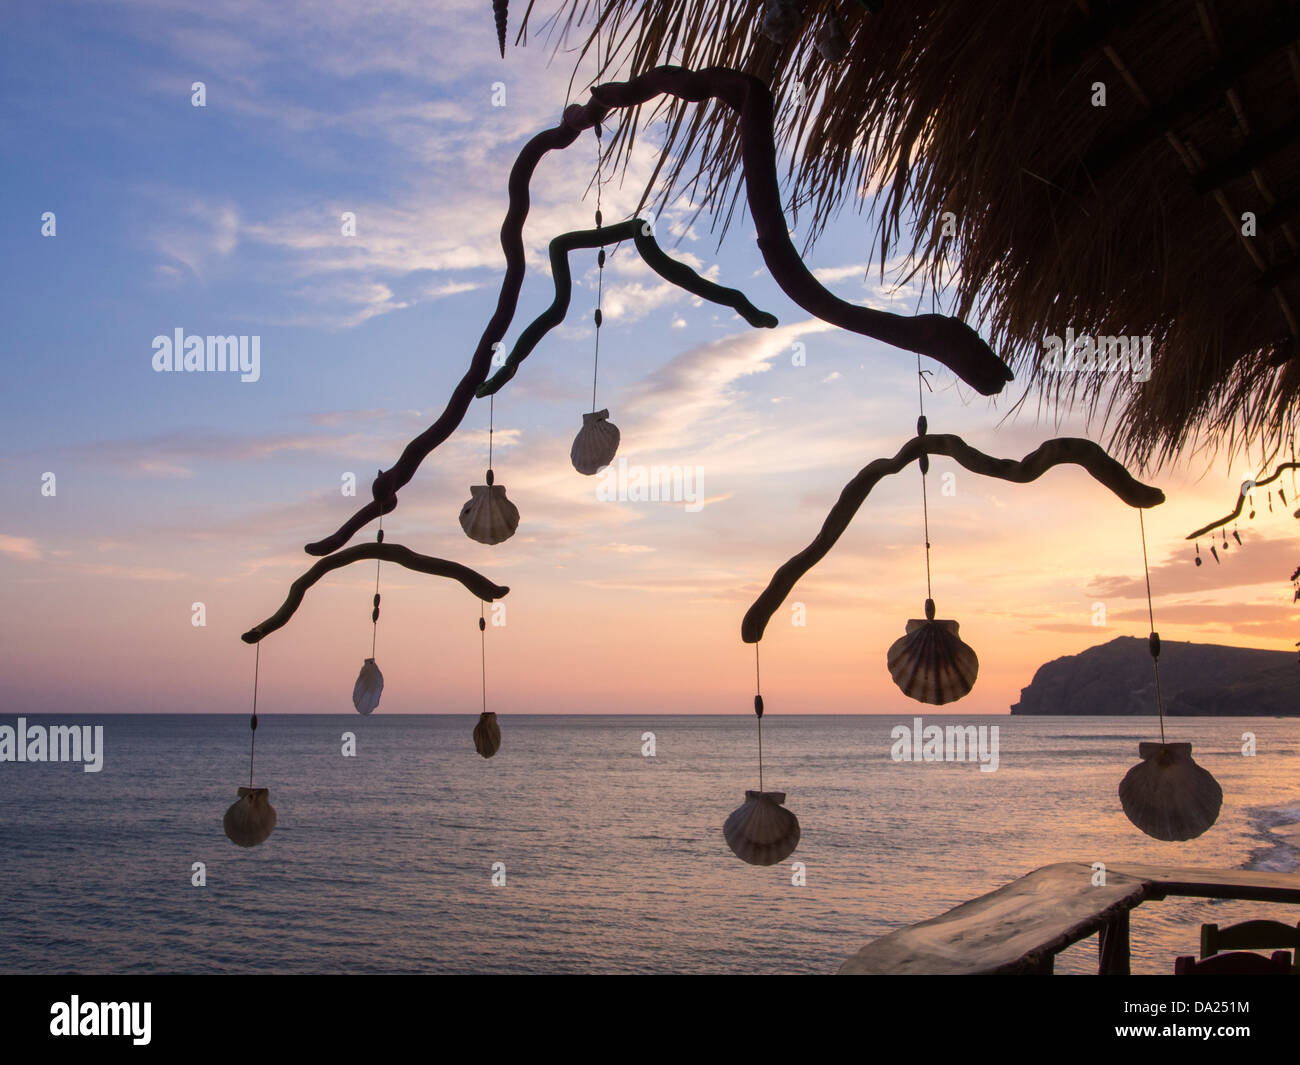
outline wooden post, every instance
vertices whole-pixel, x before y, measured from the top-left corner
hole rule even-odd
[[[1130,975],[1130,926],[1129,911],[1123,910],[1112,917],[1103,925],[1099,933],[1099,975]]]

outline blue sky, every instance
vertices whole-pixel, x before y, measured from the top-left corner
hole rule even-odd
[[[497,300],[506,173],[526,138],[559,119],[575,59],[537,38],[499,59],[487,3],[11,3],[0,48],[4,294],[0,570],[10,604],[1,656],[10,701],[32,708],[243,710],[251,653],[236,636],[272,611],[309,560],[300,546],[333,530],[356,506],[338,491],[342,473],[355,472],[364,499],[372,475],[440,412]],[[568,445],[590,400],[594,254],[578,253],[572,311],[497,399],[497,471],[525,515],[517,538],[494,549],[468,542],[454,518],[486,462],[486,403],[474,404],[460,431],[425,464],[386,528],[416,550],[461,560],[510,585],[518,618],[501,637],[502,697],[518,709],[725,711],[748,690],[738,618],[774,569],[810,539],[840,488],[869,458],[892,453],[914,432],[914,357],[812,323],[767,277],[742,214],[722,245],[681,201],[655,219],[661,243],[707,276],[741,289],[783,324],[763,332],[660,281],[625,246],[612,254],[605,276],[600,405],[609,406],[631,461],[701,465],[711,503],[695,516],[673,507],[592,506],[591,486],[568,467]],[[1129,579],[1140,574],[1135,515],[1077,473],[1057,472],[1033,489],[967,480],[936,512],[948,598],[966,633],[982,611],[989,654],[967,710],[1003,713],[1042,660],[1121,634],[1144,634]],[[809,633],[773,649],[798,710],[872,710],[893,706],[882,650],[921,605],[916,478],[899,478],[881,487],[826,567],[808,578]],[[1183,637],[1286,648],[1285,556],[1268,549],[1193,585],[1181,534],[1229,505],[1245,459],[1199,462],[1159,478],[1171,502],[1148,522]],[[461,591],[391,571],[380,637],[411,676],[393,688],[393,709],[472,710],[478,676],[423,668],[433,646],[455,658],[475,651],[477,605]],[[276,644],[284,709],[335,709],[369,642],[367,575],[355,572],[321,584]],[[539,167],[527,230],[530,270],[508,342],[551,300],[545,248],[552,235],[592,224],[595,139],[589,134]],[[960,432],[991,453],[1020,457],[1058,428],[1028,411],[1003,425],[1008,399],[983,400],[936,366],[931,430]],[[849,211],[820,240],[808,262],[844,298],[908,311],[917,293],[890,291],[869,268],[872,226]],[[188,333],[260,336],[262,378],[152,372],[152,339],[181,327]],[[653,168],[660,134],[640,136],[625,183],[604,188],[606,220],[626,217]],[[1133,623],[1098,633],[1087,622],[1099,587],[1124,587],[1111,612]],[[208,604],[208,627],[190,626],[191,602]],[[1287,543],[1281,523],[1260,530],[1260,542]],[[58,474],[54,500],[38,492],[45,471]],[[356,213],[356,237],[340,233],[342,212]],[[40,235],[45,211],[56,213],[57,236]],[[808,366],[791,364],[792,344],[806,345]],[[192,106],[193,82],[205,83],[206,107]]]

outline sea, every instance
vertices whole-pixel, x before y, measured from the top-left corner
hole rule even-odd
[[[1300,718],[1168,719],[1168,739],[1193,742],[1193,755],[1223,786],[1219,822],[1194,842],[1162,843],[1141,835],[1122,814],[1115,790],[1156,723],[1135,718],[923,717],[924,724],[998,726],[999,768],[987,773],[975,762],[895,762],[891,731],[912,717],[767,715],[763,721],[763,786],[785,792],[803,835],[790,859],[770,868],[745,865],[725,846],[722,823],[758,782],[757,721],[751,716],[500,716],[503,746],[489,761],[473,750],[474,716],[385,716],[260,716],[254,783],[269,790],[279,821],[267,843],[245,850],[225,839],[221,818],[250,774],[247,717],[176,715],[30,717],[30,724],[103,725],[103,768],[91,774],[75,763],[0,762],[0,973],[627,973],[830,974],[867,941],[932,916],[1047,864],[1064,861],[1162,863],[1296,872],[1295,826],[1300,820]],[[1170,899],[1141,905],[1132,916],[1133,970],[1170,974],[1176,955],[1197,953],[1200,923],[1271,917],[1296,923],[1300,908],[1254,903]],[[1057,973],[1096,972],[1095,937],[1059,955]]]

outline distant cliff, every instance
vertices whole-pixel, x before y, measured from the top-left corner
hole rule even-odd
[[[1241,648],[1162,640],[1160,659],[1160,674],[1166,714],[1194,716],[1300,716],[1300,666],[1295,652]],[[1041,665],[1010,713],[1021,715],[1147,715],[1155,713],[1154,678],[1145,638],[1119,637],[1109,642]]]

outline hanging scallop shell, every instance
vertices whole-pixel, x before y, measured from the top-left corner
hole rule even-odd
[[[263,842],[269,837],[277,822],[276,810],[269,802],[269,789],[263,788],[238,787],[238,801],[229,807],[224,816],[223,825],[225,833],[231,841],[242,847],[253,847]]]
[[[354,706],[358,712],[364,715],[370,714],[379,704],[383,688],[383,676],[373,658],[366,658],[355,683],[352,697]]]
[[[759,28],[760,34],[782,45],[801,28],[804,19],[795,0],[767,0]]]
[[[571,462],[578,472],[585,475],[593,475],[613,461],[620,442],[620,431],[614,424],[608,421],[609,411],[605,410],[583,414],[583,425],[574,440],[571,450]]]
[[[800,828],[796,815],[783,807],[785,792],[750,791],[745,792],[745,803],[730,814],[723,827],[723,834],[730,849],[745,862],[754,865],[769,866],[780,862],[793,853],[800,839]]]
[[[473,732],[473,739],[476,751],[485,759],[490,758],[499,750],[501,743],[500,729],[495,712],[482,712]]]
[[[849,52],[850,44],[843,25],[838,16],[832,12],[816,34],[815,47],[824,60],[830,63],[837,63],[843,60]]]
[[[1138,755],[1144,760],[1131,768],[1120,783],[1118,791],[1123,810],[1131,822],[1149,837],[1164,841],[1184,841],[1199,837],[1216,822],[1222,804],[1222,790],[1213,775],[1193,761],[1191,743],[1140,742]]]
[[[489,484],[471,486],[471,499],[465,503],[460,514],[460,525],[470,538],[482,544],[493,545],[510,538],[516,530],[519,522],[519,510],[506,498],[504,486],[491,484],[489,472]]]
[[[958,637],[958,622],[951,620],[934,620],[934,601],[927,598],[925,608],[926,618],[908,620],[906,634],[892,644],[887,653],[887,665],[894,682],[908,697],[933,705],[941,705],[958,700],[970,692],[978,675],[978,659],[974,651]]]

